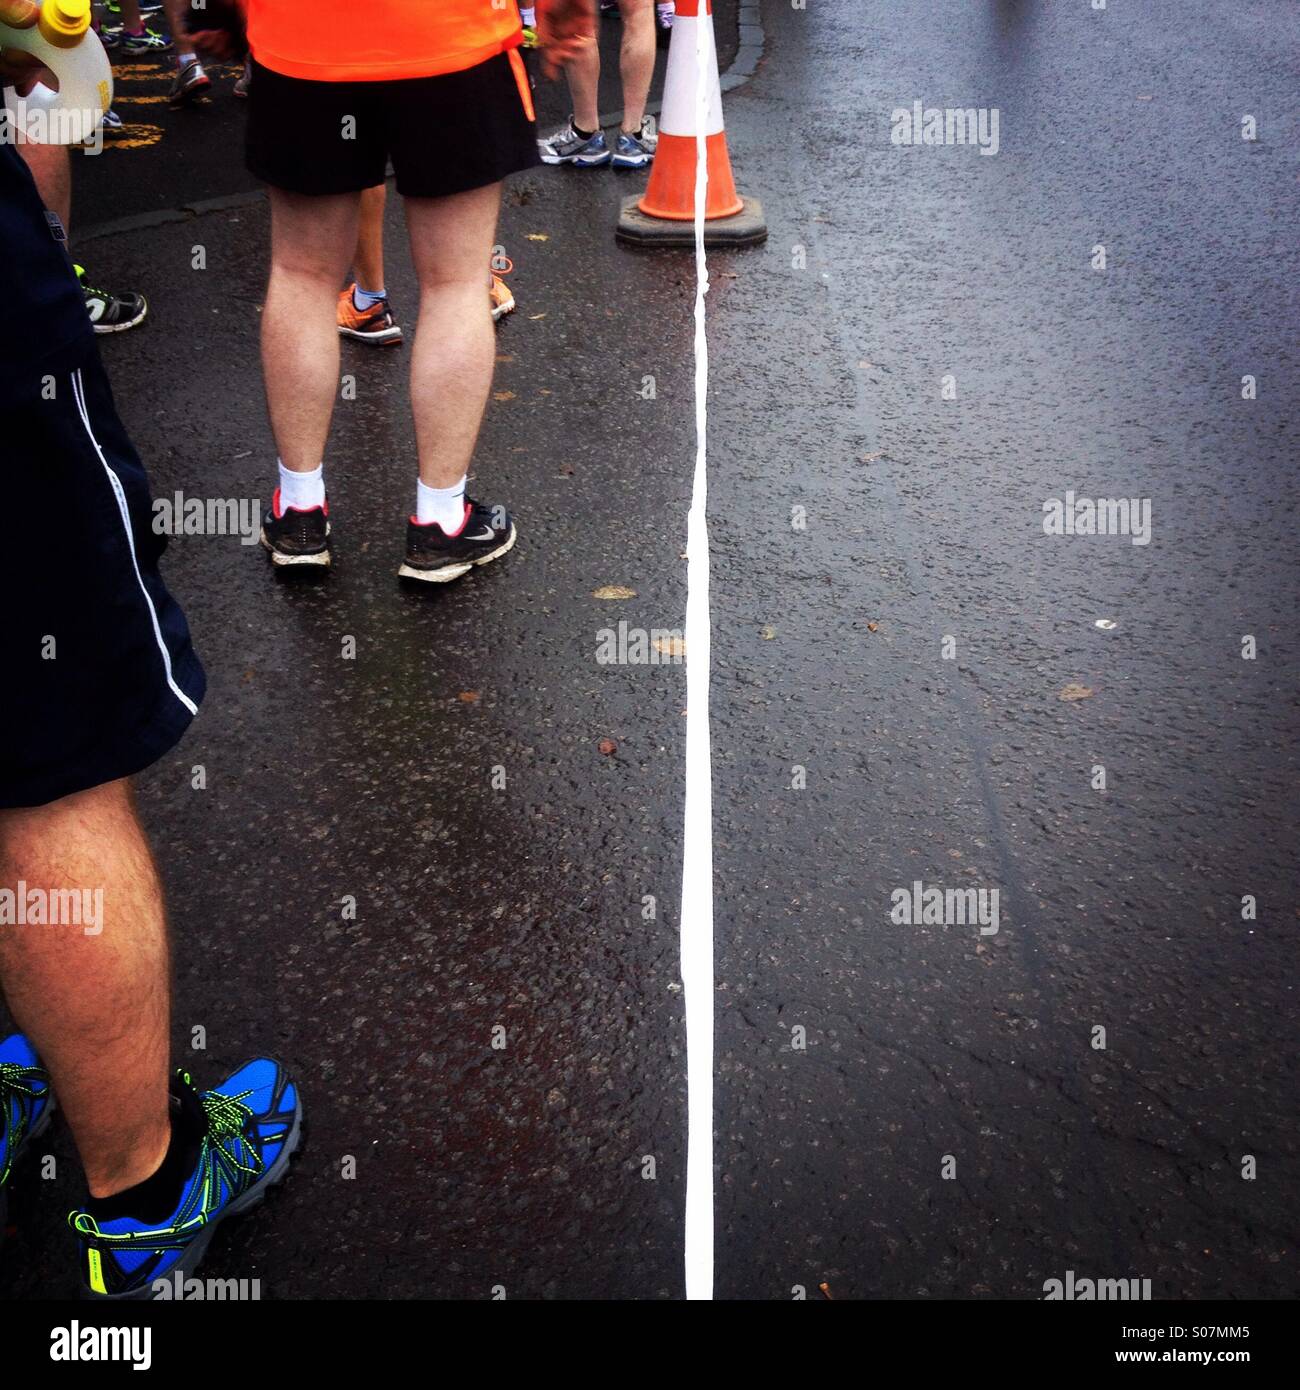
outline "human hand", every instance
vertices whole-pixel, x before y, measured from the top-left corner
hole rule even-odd
[[[563,67],[589,44],[595,42],[596,24],[595,0],[537,0],[537,28],[544,72],[547,77],[555,78]]]
[[[36,74],[44,65],[20,48],[12,48],[0,49],[0,84],[17,85],[26,82]],[[0,21],[14,29],[24,29],[34,27],[39,17],[39,7],[30,0],[0,0]]]

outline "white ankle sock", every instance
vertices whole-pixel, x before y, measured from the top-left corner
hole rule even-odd
[[[464,519],[464,497],[466,478],[462,477],[455,485],[445,488],[432,488],[417,480],[417,522],[422,525],[435,522],[447,533],[458,533],[462,527]]]
[[[288,508],[299,510],[310,510],[323,505],[325,501],[325,489],[323,481],[323,464],[308,472],[291,471],[278,461],[280,500],[281,513]]]
[[[387,299],[386,290],[370,291],[364,290],[357,283],[353,289],[352,295],[354,307],[360,311],[364,311]]]

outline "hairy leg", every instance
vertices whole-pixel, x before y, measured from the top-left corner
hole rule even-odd
[[[383,223],[387,191],[385,184],[364,191],[361,195],[359,228],[353,266],[356,282],[363,290],[376,291],[385,287],[385,275],[383,251]]]
[[[339,351],[336,313],[339,288],[357,240],[360,194],[309,196],[269,189],[272,217],[271,269],[262,321],[262,355],[268,408],[277,449],[286,469],[309,472],[321,464],[339,380]]]
[[[407,198],[406,209],[413,258],[420,285],[420,311],[411,363],[411,392],[422,482],[431,487],[451,487],[468,469],[491,383],[495,357],[495,342],[488,297],[489,266],[500,203],[500,183],[439,199]]]
[[[627,134],[640,131],[653,72],[656,48],[654,0],[620,0],[623,28],[620,56],[620,67],[624,105],[621,129]]]
[[[59,216],[64,228],[70,235],[71,173],[69,150],[65,145],[29,142],[20,140],[17,147],[28,166],[45,207]]]
[[[9,925],[0,927],[0,984],[15,1020],[36,1046],[77,1144],[92,1196],[104,1198],[147,1179],[162,1163],[170,1138],[168,1090],[169,1024],[169,959],[163,899],[155,864],[136,815],[129,784],[122,779],[37,808],[0,811],[0,858],[6,886],[50,889],[102,889],[103,914],[96,934],[82,925]]]

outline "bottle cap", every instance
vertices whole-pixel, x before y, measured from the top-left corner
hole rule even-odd
[[[43,0],[39,21],[39,27],[44,37],[51,43],[60,47],[67,47],[80,40],[90,26],[90,0]]]

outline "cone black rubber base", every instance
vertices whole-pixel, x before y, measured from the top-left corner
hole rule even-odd
[[[649,216],[638,209],[639,194],[623,200],[615,237],[621,242],[639,246],[692,248],[695,244],[694,222],[690,221],[677,221]],[[760,201],[755,198],[745,198],[742,210],[733,216],[705,220],[703,234],[705,247],[733,247],[759,244],[767,239],[767,229]]]

